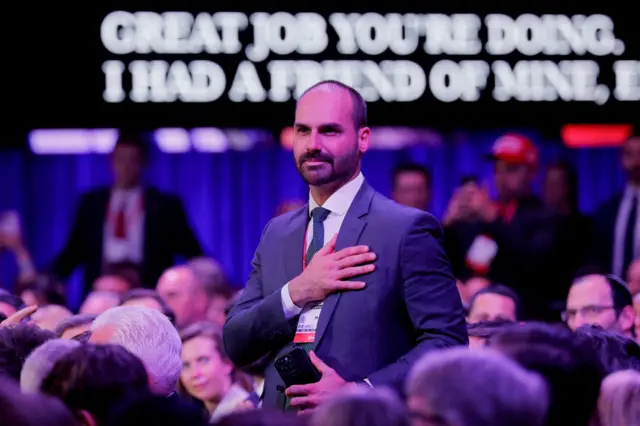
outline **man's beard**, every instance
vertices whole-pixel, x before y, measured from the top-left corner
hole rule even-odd
[[[311,186],[321,186],[349,179],[354,174],[358,164],[359,157],[357,152],[337,160],[327,154],[316,152],[307,152],[300,156],[297,165],[297,169],[304,181]],[[325,163],[314,167],[304,166],[307,161],[319,161]]]

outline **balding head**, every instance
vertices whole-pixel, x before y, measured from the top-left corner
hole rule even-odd
[[[358,91],[347,85],[338,81],[330,80],[329,80],[316,83],[303,92],[297,103],[299,103],[306,94],[315,91],[323,91],[327,92],[336,91],[345,91],[349,96],[351,100],[352,119],[354,127],[357,130],[361,128],[367,127],[367,108],[366,103]]]
[[[79,313],[84,314],[99,315],[109,309],[120,305],[121,299],[118,293],[107,291],[94,291],[89,294],[80,308]]]
[[[186,264],[195,274],[209,296],[209,305],[207,313],[207,319],[217,323],[222,327],[226,319],[226,310],[229,302],[237,291],[237,289],[233,288],[227,278],[221,263],[213,258],[205,257],[199,257],[193,259]]]
[[[94,291],[102,291],[113,292],[122,295],[131,289],[130,283],[122,277],[117,275],[104,275],[99,277],[94,281],[93,286]]]
[[[174,284],[178,282],[183,286],[194,286],[198,285],[196,277],[192,270],[186,265],[180,265],[167,269],[161,276],[158,283],[158,288],[169,285]]]
[[[226,297],[231,297],[235,293],[235,289],[230,286],[223,267],[221,263],[215,259],[203,256],[192,259],[185,265],[192,271],[208,293],[212,295],[216,294],[220,294]]]
[[[187,266],[176,266],[165,271],[159,279],[156,289],[161,298],[166,301],[175,314],[176,326],[180,328],[198,321],[205,320],[209,304],[209,296],[205,288],[192,269]]]
[[[58,305],[45,305],[47,306],[40,307],[31,317],[34,324],[43,329],[51,331],[55,330],[59,323],[67,319],[73,315],[66,307]]]
[[[337,82],[329,81],[319,83],[306,91],[297,102],[295,115],[293,149],[297,168],[302,177],[311,187],[312,195],[319,190],[331,193],[359,174],[361,156],[369,147],[370,130],[366,126],[366,108],[359,94],[354,89]],[[320,205],[325,200],[316,200]]]

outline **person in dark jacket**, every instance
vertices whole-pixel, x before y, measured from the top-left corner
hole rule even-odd
[[[592,263],[599,266],[602,273],[612,273],[621,277],[625,276],[629,267],[634,260],[640,258],[640,196],[640,136],[635,136],[626,141],[622,150],[622,165],[627,177],[627,183],[623,191],[619,193],[600,206],[594,217],[595,229],[595,236],[593,240],[591,256]]]
[[[115,182],[112,187],[95,189],[83,195],[79,201],[66,244],[53,262],[50,270],[60,277],[68,277],[78,265],[84,267],[85,294],[89,292],[94,281],[112,264],[126,261],[138,266],[139,277],[143,286],[153,288],[164,270],[174,265],[175,257],[179,255],[190,258],[202,255],[202,249],[189,223],[179,198],[142,185],[142,173],[146,157],[145,145],[140,139],[126,134],[117,141],[111,159]]]
[[[578,181],[577,172],[569,162],[560,160],[549,164],[545,170],[543,196],[546,207],[558,215],[559,225],[555,262],[553,266],[559,280],[562,284],[553,289],[554,311],[560,313],[564,308],[566,296],[573,280],[580,270],[588,260],[590,243],[593,235],[593,224],[590,217],[581,213],[579,209],[578,194]]]
[[[497,140],[489,157],[495,163],[494,177],[499,197],[495,202],[490,199],[487,191],[471,180],[457,190],[451,200],[444,220],[448,254],[452,261],[456,277],[475,275],[486,275],[491,281],[503,283],[521,295],[524,302],[523,313],[525,318],[548,319],[551,315],[548,306],[558,284],[554,280],[550,265],[553,258],[557,235],[558,219],[532,191],[532,184],[537,172],[538,160],[538,149],[528,138],[515,134],[507,134]]]

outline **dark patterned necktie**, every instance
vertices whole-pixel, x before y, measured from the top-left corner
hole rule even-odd
[[[316,207],[311,212],[311,216],[313,224],[312,229],[312,239],[306,253],[305,264],[308,265],[312,258],[324,245],[325,234],[324,231],[324,222],[330,213],[330,210],[320,207]]]

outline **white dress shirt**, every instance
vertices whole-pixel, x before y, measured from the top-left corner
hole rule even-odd
[[[143,260],[144,219],[145,213],[143,202],[143,193],[142,188],[138,187],[129,190],[117,189],[112,190],[104,228],[103,249],[103,259],[105,263],[109,263],[129,261],[140,264]],[[118,213],[124,206],[125,210],[125,218],[126,238],[122,239],[115,236],[116,217]]]
[[[615,228],[612,263],[613,267],[613,273],[618,276],[623,277],[626,271],[623,271],[625,241],[629,216],[633,207],[632,202],[635,196],[636,203],[640,202],[640,188],[636,187],[627,186],[623,195],[618,212]],[[637,212],[634,240],[634,248],[633,259],[637,258],[640,254],[640,205]]]
[[[365,180],[361,172],[358,176],[339,189],[326,200],[322,207],[328,209],[330,213],[324,222],[324,241],[323,245],[326,245],[340,229],[345,218],[346,214],[362,185]],[[295,305],[292,300],[289,291],[289,282],[281,289],[281,296],[284,313],[287,319],[293,318],[301,312],[302,308]],[[308,249],[313,236],[313,221],[309,219],[306,234],[306,244]],[[320,206],[309,194],[309,217],[313,209]]]

